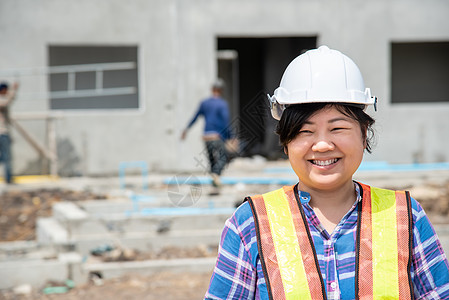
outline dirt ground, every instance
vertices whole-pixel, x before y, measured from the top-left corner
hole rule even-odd
[[[189,299],[202,299],[207,288],[211,273],[160,273],[152,276],[144,276],[136,274],[114,279],[103,280],[101,279],[91,280],[88,284],[74,287],[64,294],[44,294],[42,290],[34,290],[29,294],[24,296],[12,291],[0,291],[0,299],[101,299],[127,299],[131,300],[138,299],[174,299],[178,300]],[[87,199],[106,199],[105,195],[93,194],[89,192],[72,191],[57,189],[43,189],[24,191],[16,190],[3,193],[0,197],[0,241],[35,240],[35,222],[38,217],[50,216],[52,204],[59,201],[77,201]],[[438,185],[427,184],[420,186],[411,186],[407,188],[413,197],[419,201],[424,208],[434,224],[443,223],[449,223],[449,181],[444,184]],[[210,247],[199,247],[194,249],[167,248],[158,253],[133,253],[133,259],[168,259],[184,257],[200,257],[216,255],[216,248]],[[115,256],[112,260],[122,259]],[[107,262],[108,256],[102,257]]]
[[[33,299],[54,300],[73,300],[86,299],[93,300],[118,299],[135,300],[139,299],[146,300],[191,300],[203,298],[208,286],[211,274],[209,273],[167,273],[165,272],[150,276],[144,276],[137,274],[124,276],[120,278],[106,280],[99,282],[91,282],[82,286],[78,286],[63,294],[53,294],[45,295],[40,291],[36,291],[30,295],[25,296],[16,294],[11,291],[0,293],[0,299],[17,300]]]
[[[52,215],[52,205],[57,202],[64,201],[76,201],[90,199],[107,199],[106,195],[94,194],[88,191],[76,191],[60,189],[46,189],[24,190],[18,188],[9,190],[0,195],[0,241],[8,241],[31,240],[35,240],[35,233],[36,219],[39,217],[47,217]]]

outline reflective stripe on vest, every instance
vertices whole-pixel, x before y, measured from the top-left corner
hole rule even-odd
[[[297,201],[293,187],[285,187],[276,191],[248,199],[253,211],[258,240],[259,253],[269,293],[271,299],[326,299],[323,281],[311,236],[301,207]]]
[[[247,199],[251,206],[255,220],[258,241],[259,253],[269,293],[271,299],[326,299],[324,284],[306,218],[297,195],[296,187],[290,186],[262,195]],[[410,273],[411,243],[411,209],[409,196],[404,192],[397,192],[374,188],[361,184],[363,191],[363,200],[359,204],[359,216],[357,232],[356,253],[356,299],[412,299],[412,292]]]
[[[412,216],[409,192],[385,190],[361,184],[363,191],[363,199],[371,199],[371,201],[362,201],[359,215],[357,235],[357,248],[356,275],[358,294],[358,299],[413,299],[413,289],[410,276],[412,233]]]

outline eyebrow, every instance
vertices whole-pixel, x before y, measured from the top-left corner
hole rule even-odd
[[[328,123],[334,123],[339,121],[343,121],[350,122],[350,119],[349,118],[341,117],[337,117],[335,118],[334,118],[328,121]],[[315,124],[314,123],[309,121],[305,121],[304,124],[311,125]]]
[[[340,121],[349,121],[347,122],[351,121],[347,118],[343,117],[339,117],[329,120],[328,124],[329,123],[334,123]]]

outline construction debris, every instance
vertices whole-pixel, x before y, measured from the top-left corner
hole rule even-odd
[[[144,252],[133,249],[116,247],[109,245],[103,245],[92,250],[91,254],[98,259],[104,262],[134,261],[167,259],[190,258],[211,257],[215,257],[218,252],[218,245],[200,245],[193,247],[180,247],[170,246],[164,247],[157,251],[148,251]]]
[[[6,191],[0,195],[0,241],[34,240],[36,238],[35,231],[37,217],[49,217],[52,213],[52,205],[57,202],[66,201],[77,201],[91,199],[93,200],[106,199],[105,195],[94,194],[89,191],[76,191],[60,189],[41,189],[31,190],[14,189]]]

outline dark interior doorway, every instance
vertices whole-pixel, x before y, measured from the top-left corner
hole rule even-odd
[[[292,59],[310,49],[316,48],[317,36],[309,37],[271,37],[267,38],[239,37],[221,37],[217,38],[218,62],[218,75],[226,80],[228,88],[224,96],[230,101],[232,125],[242,143],[242,156],[262,155],[270,159],[276,159],[283,156],[283,152],[274,133],[276,122],[270,115],[266,93],[271,95],[278,86],[284,70]]]

